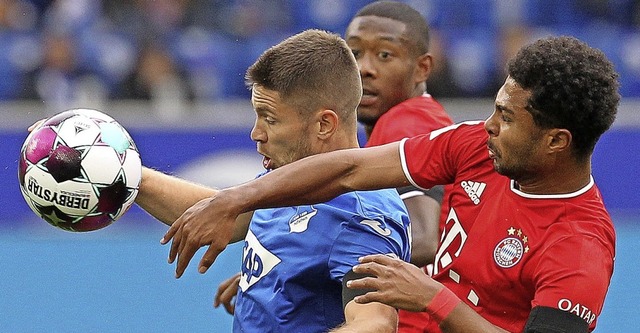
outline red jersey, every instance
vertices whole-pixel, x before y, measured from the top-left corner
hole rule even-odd
[[[615,247],[615,233],[611,219],[604,206],[600,192],[592,179],[588,185],[574,193],[557,195],[534,195],[521,192],[514,181],[497,173],[488,155],[487,142],[488,136],[481,122],[466,122],[402,141],[400,148],[405,174],[414,186],[425,188],[438,184],[453,183],[448,198],[449,210],[434,263],[433,278],[451,290],[463,301],[491,323],[512,332],[522,332],[532,307],[539,306],[552,307],[575,314],[587,322],[591,331],[595,328],[597,317],[601,312],[613,270]],[[440,332],[436,323],[423,314],[428,323],[423,332]]]
[[[368,147],[381,145],[401,140],[401,139],[431,132],[432,131],[452,124],[453,122],[446,113],[442,105],[432,98],[431,95],[425,93],[421,96],[412,98],[404,101],[391,108],[380,117],[376,123],[370,136],[365,146]]]
[[[445,111],[444,107],[439,103],[430,95],[426,93],[421,96],[412,98],[404,101],[391,108],[378,119],[368,140],[365,147],[377,146],[401,140],[401,139],[427,133],[453,124],[452,120]],[[421,332],[423,327],[427,321],[424,314],[400,310],[399,313],[399,324],[398,329],[399,333]],[[445,186],[445,199],[447,194]]]

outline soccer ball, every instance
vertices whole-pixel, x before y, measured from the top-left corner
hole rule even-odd
[[[106,227],[122,216],[132,205],[137,195],[141,177],[141,161],[139,153],[131,137],[123,127],[111,117],[99,111],[90,109],[73,109],[57,114],[46,120],[29,134],[21,149],[18,174],[21,191],[29,207],[39,216],[53,226],[69,231],[91,231]]]

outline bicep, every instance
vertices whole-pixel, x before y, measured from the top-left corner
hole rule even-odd
[[[368,148],[358,149],[358,154],[354,155],[354,162],[356,169],[349,174],[347,187],[352,189],[367,190],[383,188],[395,188],[410,185],[404,173],[400,153],[400,146],[399,141],[387,144]],[[375,185],[371,184],[375,181]]]

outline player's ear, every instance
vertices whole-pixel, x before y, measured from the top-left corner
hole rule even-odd
[[[339,121],[338,115],[333,110],[327,109],[319,111],[317,120],[318,122],[318,134],[319,138],[324,139],[330,137],[337,130]]]
[[[554,128],[554,129],[549,130],[548,135],[548,142],[547,140],[548,149],[552,152],[559,152],[567,150],[570,146],[572,141],[572,135],[569,130],[565,129]]]
[[[419,56],[418,56],[416,60],[417,64],[416,69],[414,75],[414,82],[419,83],[425,82],[428,79],[433,67],[433,59],[430,53],[425,53]]]

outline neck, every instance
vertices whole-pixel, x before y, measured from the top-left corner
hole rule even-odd
[[[588,185],[591,179],[591,163],[589,161],[584,163],[572,163],[574,164],[554,168],[548,172],[538,173],[542,176],[533,177],[529,179],[525,179],[515,180],[521,192],[532,194],[564,194],[576,192]]]
[[[333,151],[338,150],[354,148],[359,148],[359,144],[357,136],[357,133],[352,134],[341,132],[343,133],[337,133],[329,140],[318,142],[321,144],[316,151],[321,153]]]

